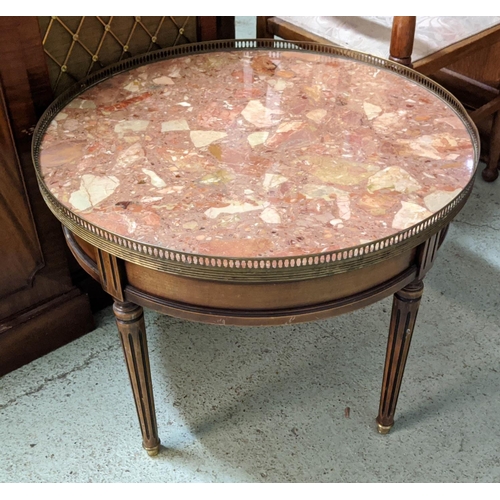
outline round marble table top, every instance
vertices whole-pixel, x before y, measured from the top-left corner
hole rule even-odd
[[[273,257],[315,254],[356,246],[395,234],[431,216],[457,197],[472,178],[476,165],[470,133],[454,110],[425,87],[385,69],[347,58],[294,51],[251,50],[204,53],[157,62],[118,74],[80,94],[56,115],[43,137],[39,165],[47,189],[72,212],[83,219],[118,236],[180,252],[223,257]]]

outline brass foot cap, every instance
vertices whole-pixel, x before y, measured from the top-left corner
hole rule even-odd
[[[159,454],[160,444],[157,445],[149,448],[145,447],[144,448],[149,456],[151,457],[156,456]]]
[[[380,434],[388,434],[390,431],[393,425],[385,426],[378,423],[377,424],[377,429]]]

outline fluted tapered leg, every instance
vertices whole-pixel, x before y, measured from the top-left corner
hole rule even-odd
[[[160,442],[158,436],[151,377],[143,311],[142,307],[131,303],[115,301],[113,308],[121,340],[129,375],[143,438],[143,446],[150,456],[158,455]]]
[[[389,336],[388,340],[379,412],[377,419],[378,431],[383,434],[388,433],[394,422],[394,416],[406,362],[419,306],[423,291],[423,281],[416,280],[398,292],[394,296]]]

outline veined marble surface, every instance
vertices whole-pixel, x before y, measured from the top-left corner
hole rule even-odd
[[[337,57],[295,52],[236,51],[195,55],[147,65],[116,76],[92,88],[75,99],[54,118],[43,139],[40,164],[45,183],[58,200],[87,221],[124,237],[177,251],[224,257],[274,257],[318,253],[346,248],[389,236],[424,220],[455,198],[471,179],[474,168],[474,152],[467,129],[452,109],[422,86],[382,69]]]

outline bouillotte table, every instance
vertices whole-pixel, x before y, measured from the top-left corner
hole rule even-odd
[[[159,444],[142,306],[179,318],[223,325],[276,325],[312,321],[351,311],[394,294],[377,428],[386,434],[393,425],[397,400],[423,287],[422,279],[433,263],[451,220],[462,208],[471,191],[479,153],[477,130],[457,100],[434,82],[401,65],[361,53],[328,46],[268,40],[252,41],[235,40],[191,44],[132,58],[91,75],[57,98],[43,115],[34,133],[33,156],[41,191],[49,207],[63,225],[67,241],[78,262],[115,299],[114,308],[143,437],[143,446],[151,456],[159,452]]]

